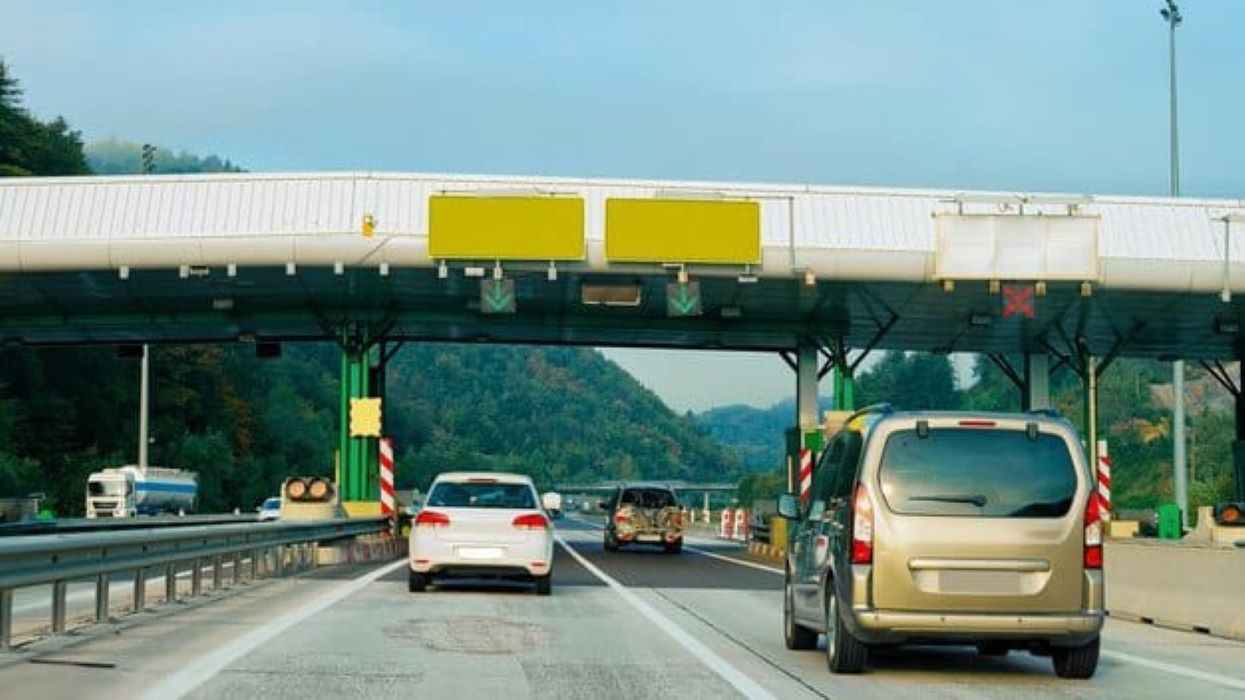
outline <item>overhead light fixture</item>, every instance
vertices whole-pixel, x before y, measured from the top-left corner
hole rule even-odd
[[[340,261],[335,261],[333,267],[334,274],[340,276],[344,274],[344,263]]]
[[[469,266],[464,269],[464,275],[469,278],[483,278],[486,273],[486,269],[481,266]]]
[[[588,306],[627,307],[638,307],[642,300],[642,287],[638,284],[584,284],[581,288],[581,302]]]
[[[1080,296],[1088,298],[1088,297],[1092,296],[1093,290],[1091,283],[1087,281],[1083,281],[1080,286]]]
[[[1045,281],[1038,281],[1035,285],[1035,292],[1037,296],[1045,296],[1047,292],[1047,287]]]
[[[218,298],[212,300],[211,303],[212,309],[216,311],[222,311],[231,310],[234,306],[234,301],[230,298]]]
[[[1232,298],[1232,292],[1229,286],[1225,285],[1220,292],[1219,297],[1221,301],[1226,304],[1231,302]]]
[[[689,275],[686,269],[682,268],[677,272],[677,282],[680,284],[687,284],[689,281]]]
[[[130,268],[127,266],[121,266],[118,271],[119,279],[124,280],[128,280],[130,275]]]
[[[547,280],[551,282],[557,281],[558,277],[558,273],[556,265],[552,260],[549,264],[547,271]]]
[[[759,279],[756,275],[748,272],[741,274],[738,278],[738,282],[741,284],[754,284],[758,283]]]
[[[390,266],[388,262],[382,262],[379,266],[378,271],[380,276],[384,277],[388,277],[390,273]]]
[[[190,269],[188,265],[181,265],[179,268],[179,277],[183,279],[188,278],[190,273],[189,271]]]
[[[945,293],[949,293],[953,292],[955,288],[955,284],[954,280],[948,279],[944,279],[942,282],[942,288]]]
[[[286,263],[285,270],[287,276],[292,276],[296,275],[297,271],[297,267],[295,263],[291,261]]]
[[[443,259],[438,266],[438,279],[444,279],[448,278],[448,267],[445,261]]]
[[[817,281],[816,276],[812,269],[805,269],[803,276],[803,281],[804,285],[810,287],[815,286]]]
[[[989,293],[993,295],[999,294],[1001,286],[1000,281],[996,279],[989,280]]]
[[[237,273],[237,265],[234,263],[229,263],[226,268],[227,276],[231,278],[236,277]]]
[[[493,280],[503,280],[503,271],[501,266],[499,262],[494,265],[493,271]]]

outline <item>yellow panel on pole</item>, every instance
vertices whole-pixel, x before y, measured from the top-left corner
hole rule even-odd
[[[758,202],[739,201],[669,199],[611,199],[606,202],[606,258],[612,262],[751,264],[760,263],[760,207]]]
[[[531,260],[535,261],[584,260],[585,254],[584,201],[577,197],[434,195],[429,199],[429,255],[434,259],[503,260]]]

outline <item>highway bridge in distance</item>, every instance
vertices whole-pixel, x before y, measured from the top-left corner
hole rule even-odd
[[[968,647],[915,647],[877,653],[867,674],[835,677],[826,670],[824,651],[787,651],[781,635],[782,569],[748,557],[740,546],[692,537],[682,556],[638,549],[606,554],[595,523],[571,518],[560,522],[553,597],[537,597],[526,586],[447,584],[418,595],[406,592],[405,560],[379,565],[332,567],[231,589],[204,603],[189,603],[174,613],[151,612],[72,636],[55,638],[0,658],[0,694],[9,697],[80,698],[258,697],[279,698],[396,696],[542,698],[623,697],[731,698],[926,697],[967,698],[1023,697],[1232,698],[1245,695],[1245,644],[1110,618],[1104,631],[1103,656],[1097,675],[1089,681],[1062,681],[1051,672],[1049,660],[1017,652],[1001,658],[980,656]]]

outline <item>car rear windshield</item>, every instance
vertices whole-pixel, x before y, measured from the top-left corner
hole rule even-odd
[[[656,488],[634,488],[624,490],[620,500],[620,505],[624,506],[631,505],[641,508],[663,508],[677,506],[677,501],[673,493],[668,490]]]
[[[441,482],[432,489],[427,501],[428,506],[463,508],[533,509],[537,506],[531,488],[525,484],[501,483],[469,483]]]
[[[896,431],[887,438],[880,468],[880,479],[883,496],[893,512],[909,515],[941,515],[999,517],[1057,517],[1068,513],[1077,488],[1077,480],[1067,443],[1057,435],[1041,434],[1031,439],[1024,430],[956,429],[931,429],[923,439],[915,430]]]

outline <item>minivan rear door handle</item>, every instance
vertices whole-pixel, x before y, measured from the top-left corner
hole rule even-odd
[[[958,570],[1036,572],[1044,572],[1051,570],[1051,563],[1045,559],[979,559],[957,558],[914,558],[909,560],[908,567],[911,571],[924,570]]]

